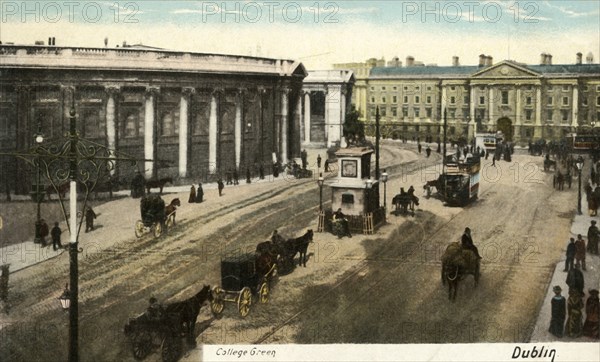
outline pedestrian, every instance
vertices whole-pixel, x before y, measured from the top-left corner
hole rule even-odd
[[[487,160],[489,156],[489,150],[486,150],[485,153],[485,160]]]
[[[41,246],[44,247],[48,246],[47,245],[46,240],[45,238],[49,235],[49,229],[47,224],[45,220],[43,219],[40,220],[39,233],[41,242]]]
[[[219,196],[222,196],[222,192],[224,188],[224,185],[222,179],[219,178],[218,183],[218,188]]]
[[[569,289],[569,297],[567,303],[568,317],[565,328],[565,334],[569,337],[574,338],[579,338],[582,334],[582,310],[583,306],[582,295],[579,291],[574,289]]]
[[[61,239],[61,235],[62,231],[59,227],[59,223],[55,222],[54,226],[51,231],[51,235],[53,247],[53,250],[57,251],[55,250],[62,248]]]
[[[139,170],[137,170],[135,175],[131,182],[131,197],[134,198],[139,198],[144,196],[145,190],[145,181]]]
[[[260,163],[259,166],[259,177],[261,180],[265,178],[264,172],[264,168],[262,163]]]
[[[426,157],[429,158],[431,154],[431,147],[430,149],[429,144],[426,148]]]
[[[198,203],[204,202],[203,201],[203,194],[204,196],[202,185],[203,184],[199,183],[196,194],[195,202]]]
[[[320,154],[318,154],[317,159],[317,166],[319,170],[321,166],[321,162],[322,160]]]
[[[589,292],[589,296],[586,302],[586,317],[585,322],[583,326],[583,335],[595,339],[600,339],[599,332],[600,323],[599,316],[600,309],[599,292],[597,289],[592,289],[587,292]]]
[[[239,176],[237,168],[234,168],[233,173],[233,184],[235,185],[239,185]]]
[[[575,261],[577,265],[581,265],[583,271],[586,271],[586,246],[581,234],[577,234],[577,239],[575,243],[576,251],[575,257]]]
[[[195,203],[196,201],[196,190],[194,186],[195,185],[192,185],[190,191],[188,202],[191,203]]]
[[[97,216],[91,207],[87,207],[85,215],[86,227],[85,233],[86,232],[91,231],[94,229],[94,220]]]
[[[578,264],[575,264],[574,268],[569,271],[567,276],[566,283],[570,289],[576,289],[579,293],[583,295],[584,285],[584,276],[580,269]]]
[[[329,161],[330,160],[326,159],[324,165],[324,172],[329,172]]]
[[[564,272],[567,272],[573,269],[574,258],[576,253],[575,239],[574,238],[570,238],[570,242],[567,247],[566,254],[566,258]]]
[[[226,184],[228,185],[232,185],[233,183],[233,177],[231,169],[226,172]]]
[[[249,167],[247,167],[246,172],[246,183],[249,184],[251,183],[251,175]]]
[[[420,154],[422,153],[422,146],[419,142],[417,145],[419,155]]]
[[[496,156],[494,155],[492,155],[492,166],[494,166],[495,168],[496,164],[495,166]]]
[[[272,173],[274,178],[277,178],[279,175],[279,166],[277,162],[274,162],[272,166]]]
[[[587,251],[592,254],[598,255],[598,243],[600,236],[600,231],[596,225],[596,221],[592,219],[591,224],[591,225],[588,229],[588,235],[587,233],[588,240],[587,247]]]
[[[301,155],[302,169],[307,169],[308,162],[307,159],[307,153],[305,149],[304,148],[301,152]]]
[[[566,300],[561,294],[562,290],[560,286],[557,285],[553,287],[553,291],[555,295],[551,301],[551,317],[550,326],[548,331],[555,336],[561,338],[563,337],[565,320],[566,316]]]

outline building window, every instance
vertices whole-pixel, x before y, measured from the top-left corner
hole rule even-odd
[[[397,89],[396,85],[395,87],[394,85],[393,90],[396,91]]]
[[[530,121],[532,118],[531,119],[532,115],[532,110],[526,110],[525,112],[526,118],[526,120]]]
[[[467,108],[463,108],[463,118],[465,121],[470,117],[469,113],[469,109]]]
[[[551,106],[553,103],[553,97],[549,96],[548,98],[547,96],[547,105]]]
[[[375,103],[375,97],[371,97],[371,103]]]
[[[381,88],[382,91],[385,91],[386,89],[385,85],[384,87],[383,85]]]
[[[451,86],[450,89],[452,91],[453,91],[457,88],[455,86]]]
[[[385,105],[386,101],[386,97],[384,95],[381,99],[382,103],[384,103]]]
[[[406,91],[408,91],[408,86],[403,86],[403,90]]]
[[[547,88],[548,91],[552,91],[553,90],[553,86],[552,85],[548,85]]]
[[[391,108],[392,114],[393,117],[397,117],[397,108],[395,107],[393,107]]]
[[[509,95],[508,91],[502,91],[501,94],[502,101],[502,105],[508,105],[509,101]]]
[[[414,117],[416,118],[420,117],[420,109],[418,108],[414,108]]]
[[[426,97],[426,102],[427,104],[431,104],[432,99],[430,95],[429,95],[427,96]]]
[[[548,110],[547,113],[547,121],[551,122],[553,119],[553,112],[552,110]]]
[[[414,102],[416,103],[414,104],[419,104],[420,102],[420,96],[415,96]]]
[[[588,92],[589,91],[589,87],[590,86],[587,85],[583,86],[583,90],[584,92]]]
[[[596,92],[600,92],[600,85],[599,85],[597,86],[596,87]]]
[[[417,86],[416,85],[415,90],[419,91],[420,90],[420,86]]]
[[[427,88],[427,91],[431,91],[432,89],[432,87],[431,86],[427,86],[426,90]]]
[[[448,114],[449,118],[454,119],[456,114],[456,113],[455,109],[449,109]]]
[[[479,103],[480,105],[484,105],[485,103],[485,98],[484,96],[480,96],[479,99]]]
[[[526,97],[526,103],[527,105],[531,105],[532,103],[532,98],[533,97],[530,96]]]
[[[426,108],[426,114],[427,118],[431,118],[432,116],[432,108]]]
[[[375,90],[375,87],[371,86],[373,87],[370,87],[370,90],[373,91]]]
[[[582,100],[582,105],[584,106],[588,106],[588,101],[587,97],[584,97]]]
[[[569,86],[567,85],[563,85],[562,90],[564,91],[568,91],[569,90]]]
[[[600,96],[598,96],[596,100],[596,105],[599,106],[600,106]]]
[[[569,97],[564,97],[563,96],[562,101],[563,106],[568,106],[569,104]]]
[[[383,117],[387,116],[386,115],[386,107],[381,107],[380,110],[380,115]]]
[[[463,102],[464,104],[468,104],[469,102],[469,96],[464,96]]]
[[[397,96],[393,96],[392,98],[392,102],[395,103],[397,103]]]
[[[569,112],[570,114],[569,110],[563,110],[561,111],[562,115],[562,121],[568,121],[569,117]]]
[[[455,104],[456,102],[456,98],[453,96],[451,96],[450,99],[450,104]]]
[[[403,102],[404,104],[408,104],[408,96],[405,95],[403,98]]]
[[[403,107],[403,117],[408,117],[408,109],[407,107]]]

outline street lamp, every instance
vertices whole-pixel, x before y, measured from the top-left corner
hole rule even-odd
[[[386,184],[388,180],[388,175],[385,169],[384,168],[382,175],[381,174],[381,179],[384,185],[384,220],[386,216]]]
[[[584,161],[581,155],[577,158],[576,162],[576,166],[578,170],[578,214],[580,215],[582,214],[581,207],[581,177]]]
[[[322,194],[324,182],[324,179],[321,172],[317,181],[317,182],[320,189],[320,196],[319,211],[321,212],[323,211],[322,202]]]
[[[67,283],[63,292],[61,296],[58,298],[61,305],[62,309],[66,311],[69,310],[70,304],[70,291],[68,287],[68,283]]]
[[[36,182],[35,199],[37,206],[37,214],[35,226],[34,243],[42,243],[41,230],[41,202],[44,195],[41,194],[40,185],[40,162],[39,157],[35,160],[36,172]],[[44,140],[44,137],[42,133],[41,119],[38,119],[38,127],[37,132],[34,136],[34,140],[37,147],[40,147]]]

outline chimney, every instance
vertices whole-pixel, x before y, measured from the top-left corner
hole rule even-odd
[[[552,56],[551,54],[547,54],[547,59],[546,64],[548,65],[552,65]]]
[[[479,67],[484,67],[485,65],[486,60],[486,56],[484,54],[480,54],[482,55],[479,55]]]
[[[459,57],[457,56],[453,56],[452,59],[452,65],[455,67],[459,66]]]
[[[414,64],[414,57],[410,56],[407,56],[406,59],[406,67],[412,67]]]
[[[582,63],[582,53],[580,52],[579,51],[576,55],[576,65],[581,65]]]
[[[52,39],[50,36],[48,39],[48,46],[51,46],[52,44]]]
[[[593,64],[594,60],[593,54],[594,53],[590,52],[586,55],[586,63],[589,64]]]
[[[493,64],[493,57],[489,55],[486,58],[486,66],[492,66]]]
[[[546,65],[546,60],[547,54],[545,53],[541,53],[540,58],[540,65]]]

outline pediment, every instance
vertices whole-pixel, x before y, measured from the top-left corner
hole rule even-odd
[[[472,75],[472,78],[536,78],[541,76],[541,74],[530,69],[525,66],[522,66],[513,62],[508,61],[504,61],[489,67],[481,70]]]

